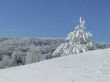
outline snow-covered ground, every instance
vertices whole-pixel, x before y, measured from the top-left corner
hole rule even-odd
[[[0,72],[0,82],[110,82],[110,48],[108,49],[107,49],[91,51],[77,55],[73,55],[65,56],[57,58],[44,61],[37,63],[16,67],[9,68],[5,69],[1,69]]]

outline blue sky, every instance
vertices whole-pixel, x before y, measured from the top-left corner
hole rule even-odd
[[[85,19],[86,19],[87,24],[85,25],[87,26],[87,30],[91,32],[93,35],[93,40],[98,41],[110,41],[110,0],[0,0],[0,37],[52,37],[56,38],[57,37],[66,37],[69,32],[73,31],[75,26],[79,23],[79,17],[81,16]]]

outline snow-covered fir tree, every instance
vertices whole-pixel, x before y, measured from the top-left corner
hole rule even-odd
[[[69,55],[72,54],[70,55],[74,54],[77,54],[82,52],[86,52],[86,51],[95,49],[95,45],[91,42],[90,37],[93,35],[89,32],[86,32],[85,21],[86,20],[83,20],[80,16],[80,21],[79,19],[80,24],[77,26],[76,26],[74,31],[69,33],[66,39],[65,38],[66,42],[62,44],[54,51],[53,56],[58,56]]]

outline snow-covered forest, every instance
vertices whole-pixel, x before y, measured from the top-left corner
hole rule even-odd
[[[0,38],[0,68],[4,68],[13,66],[24,65],[30,63],[37,62],[43,60],[52,58],[51,54],[53,53],[53,52],[57,47],[59,45],[65,40],[61,39],[44,39],[28,38],[29,39],[23,38]]]
[[[28,38],[0,38],[0,69],[14,66],[23,65],[35,62],[37,62],[52,58],[52,54],[55,50],[60,44],[65,42],[65,40],[63,39],[44,39]],[[101,49],[108,48],[110,47],[110,43],[100,42],[100,43],[98,42],[96,43],[95,43],[97,47],[97,49]]]

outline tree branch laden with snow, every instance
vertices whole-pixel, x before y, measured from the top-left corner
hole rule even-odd
[[[53,56],[59,56],[60,54],[60,56],[64,55],[77,54],[82,52],[86,52],[86,51],[95,49],[95,45],[90,41],[90,37],[92,37],[92,34],[90,32],[86,32],[85,21],[86,20],[83,20],[80,16],[80,21],[79,19],[80,24],[77,26],[76,26],[74,31],[69,33],[66,39],[65,38],[66,42],[62,44],[54,51]]]

